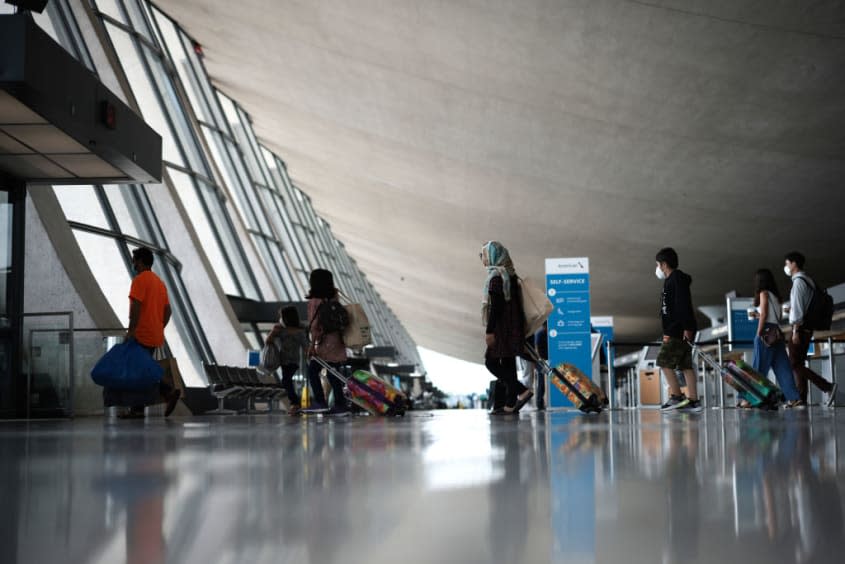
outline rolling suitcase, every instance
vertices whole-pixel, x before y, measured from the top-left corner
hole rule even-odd
[[[349,378],[345,376],[321,359],[313,357],[326,370],[328,374],[344,383],[347,399],[372,415],[383,416],[404,416],[407,405],[407,399],[403,393],[391,385],[374,375],[364,370],[355,370]]]
[[[773,383],[742,360],[736,361],[728,361],[722,366],[710,355],[703,352],[691,343],[694,352],[698,352],[699,357],[722,377],[726,383],[736,390],[739,396],[747,401],[751,406],[766,409],[776,409],[781,399],[781,392]]]
[[[529,357],[544,374],[552,374],[552,382],[572,403],[576,408],[585,413],[600,413],[607,402],[607,398],[599,386],[598,386],[574,365],[564,363],[557,367],[552,367],[547,360],[543,359],[531,345],[526,344],[525,349]]]
[[[777,385],[744,361],[740,360],[735,362],[731,361],[727,362],[728,369],[737,375],[743,376],[757,393],[757,397],[763,397],[767,406],[776,408],[778,404],[783,401],[783,395]],[[745,396],[744,399],[749,400]]]

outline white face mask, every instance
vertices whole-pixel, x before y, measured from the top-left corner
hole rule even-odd
[[[786,276],[791,277],[792,275],[790,267],[785,265],[784,268],[784,272]]]
[[[660,280],[665,280],[666,276],[664,272],[660,269],[659,265],[657,265],[655,273],[656,277]]]

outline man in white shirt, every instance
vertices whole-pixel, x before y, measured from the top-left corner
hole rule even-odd
[[[814,385],[827,394],[827,405],[832,405],[835,400],[836,386],[806,366],[807,353],[813,334],[813,327],[808,327],[805,322],[809,307],[815,291],[815,284],[812,280],[803,270],[805,262],[805,256],[796,250],[785,255],[784,273],[792,279],[792,285],[790,296],[790,304],[789,321],[792,328],[792,335],[788,342],[789,358],[801,400],[806,403],[808,394],[808,380],[812,381]]]

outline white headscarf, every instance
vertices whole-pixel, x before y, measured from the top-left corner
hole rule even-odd
[[[516,273],[511,258],[507,249],[500,243],[496,241],[489,241],[482,247],[481,258],[483,264],[487,270],[487,277],[485,281],[483,298],[482,303],[482,322],[486,325],[488,319],[489,309],[489,286],[492,279],[496,276],[501,276],[503,283],[503,291],[506,302],[511,300],[511,280],[516,278]]]

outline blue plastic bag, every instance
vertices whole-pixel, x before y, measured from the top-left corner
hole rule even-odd
[[[124,390],[145,390],[160,383],[164,371],[161,365],[135,340],[131,339],[112,347],[97,363],[90,373],[94,382],[102,387]]]

